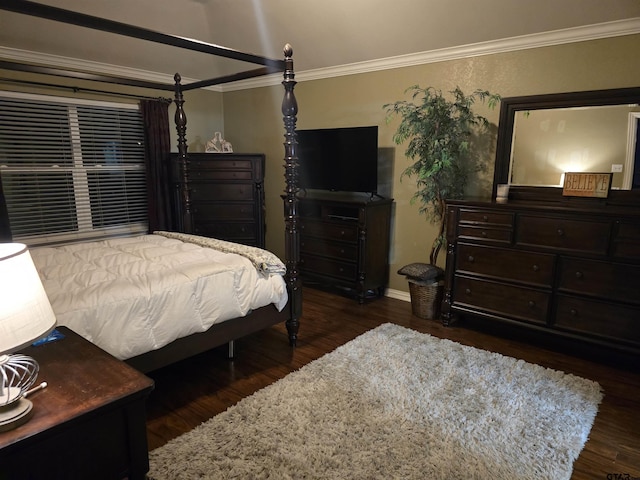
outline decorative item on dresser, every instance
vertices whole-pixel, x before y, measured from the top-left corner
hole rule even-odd
[[[626,105],[631,108],[640,101],[640,88],[630,88],[502,99],[493,194],[495,199],[499,185],[509,186],[507,196],[493,200],[447,200],[447,262],[442,317],[444,325],[452,324],[458,316],[471,316],[518,326],[543,333],[543,338],[570,340],[564,344],[579,347],[604,347],[605,354],[616,352],[619,358],[636,358],[640,351],[640,212],[640,190],[633,185],[628,189],[611,190],[606,198],[565,196],[560,185],[553,187],[537,184],[532,180],[527,183],[511,183],[515,161],[524,162],[529,156],[517,157],[512,147],[516,112],[550,108],[595,107],[602,105]],[[559,174],[564,171],[559,164],[552,165]],[[634,169],[634,162],[626,162],[626,168]],[[630,134],[634,116],[629,115]],[[617,155],[612,161],[623,164]],[[640,170],[640,165],[635,164],[636,175]],[[592,352],[603,349],[587,348]],[[622,147],[623,152],[634,152]]]
[[[265,229],[264,176],[265,156],[260,154],[216,153],[193,153],[188,155],[189,163],[187,178],[191,193],[192,231],[196,234],[263,248],[265,244]],[[182,211],[183,207],[181,194],[182,182],[179,159],[176,154],[172,159],[172,166],[175,190],[174,198],[177,212]]]
[[[336,286],[354,291],[361,304],[371,290],[379,296],[383,295],[388,281],[389,267],[388,260],[392,199],[373,198],[359,199],[352,196],[319,195],[299,198],[301,231],[300,252],[300,270],[303,281],[316,282],[322,285]]]

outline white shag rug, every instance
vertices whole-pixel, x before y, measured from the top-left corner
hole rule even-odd
[[[570,479],[573,465],[588,438],[602,395],[599,384],[592,381],[413,331],[393,324],[381,325],[247,398],[189,432],[150,452],[150,480],[210,479],[506,479]]]

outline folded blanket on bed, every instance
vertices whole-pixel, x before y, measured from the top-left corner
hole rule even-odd
[[[183,233],[162,231],[155,231],[152,233],[194,244],[201,246],[212,248],[225,253],[232,253],[237,254],[249,259],[258,270],[266,274],[277,274],[284,275],[286,272],[286,266],[276,255],[269,251],[259,248],[226,241],[218,239]]]

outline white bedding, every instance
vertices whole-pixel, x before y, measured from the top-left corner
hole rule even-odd
[[[39,247],[29,249],[57,318],[58,324],[68,327],[116,357],[123,360],[161,347],[180,337],[207,330],[211,325],[233,318],[244,316],[252,310],[272,303],[279,310],[283,309],[288,299],[283,275],[260,273],[248,258],[236,254],[221,252],[192,243],[155,234],[54,247]]]

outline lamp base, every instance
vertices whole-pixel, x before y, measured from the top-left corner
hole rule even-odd
[[[8,405],[0,407],[0,432],[11,430],[27,422],[31,416],[33,405],[31,401],[25,398],[20,398],[20,399]]]

